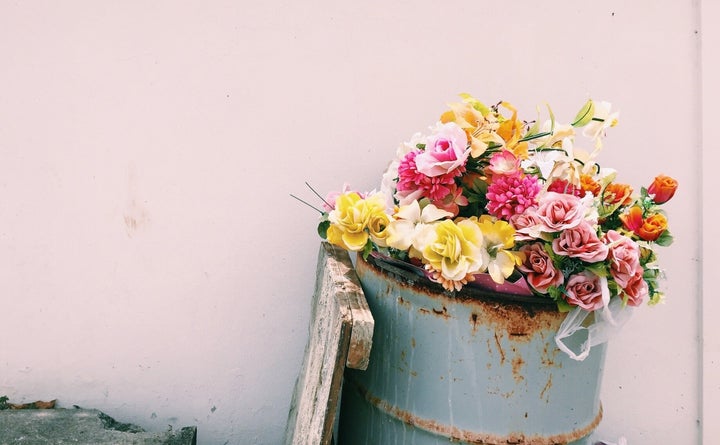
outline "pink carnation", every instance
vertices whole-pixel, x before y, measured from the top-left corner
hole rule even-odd
[[[562,231],[560,236],[554,239],[552,243],[553,250],[556,254],[566,256],[573,257],[589,263],[593,263],[605,260],[608,255],[608,246],[602,243],[592,226],[587,221],[581,221],[581,223],[575,227]]]
[[[455,177],[462,175],[465,171],[465,167],[461,166],[448,173],[442,175],[431,177],[419,172],[416,163],[416,159],[421,152],[420,150],[409,152],[402,160],[398,168],[397,197],[401,205],[405,205],[415,200],[427,198],[434,204],[447,205],[448,201],[454,203],[458,203],[458,188],[455,182]]]
[[[530,207],[535,206],[535,199],[540,191],[540,186],[536,177],[532,176],[504,175],[493,176],[492,183],[489,187],[486,196],[488,200],[487,209],[490,214],[504,220],[509,220],[515,215],[524,213]]]

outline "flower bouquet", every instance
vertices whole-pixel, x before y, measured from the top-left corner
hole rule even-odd
[[[587,101],[569,124],[558,122],[549,106],[546,120],[521,121],[514,106],[503,101],[489,107],[470,95],[461,95],[425,134],[415,133],[408,142],[401,144],[383,176],[380,189],[366,193],[346,188],[324,197],[318,234],[329,242],[367,258],[369,255],[414,269],[452,294],[468,286],[490,286],[496,290],[554,300],[559,310],[570,313],[556,339],[559,347],[578,360],[587,355],[591,340],[578,355],[563,346],[562,338],[580,328],[587,329],[586,315],[596,313],[592,327],[617,326],[622,312],[646,303],[654,306],[664,298],[657,281],[663,276],[656,262],[655,248],[672,244],[667,218],[660,206],[673,197],[678,184],[672,177],[660,175],[636,193],[630,185],[617,181],[617,172],[597,162],[607,130],[617,125],[619,114],[606,102]]]

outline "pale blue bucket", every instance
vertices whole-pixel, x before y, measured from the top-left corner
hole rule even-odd
[[[601,421],[602,412],[599,396],[606,345],[594,346],[585,361],[574,361],[555,346],[554,336],[565,315],[557,311],[554,303],[538,298],[503,295],[466,286],[462,292],[453,294],[415,273],[381,262],[358,258],[356,270],[375,320],[375,329],[369,366],[366,371],[347,370],[343,388],[338,444],[343,445],[518,444],[539,445],[560,444],[585,445],[590,443],[588,437]]]

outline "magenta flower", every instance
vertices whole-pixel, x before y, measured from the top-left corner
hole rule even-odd
[[[400,205],[406,205],[415,200],[419,200],[423,198],[427,198],[434,204],[440,208],[446,208],[448,198],[452,195],[451,202],[457,202],[457,195],[458,188],[455,183],[455,177],[462,175],[465,171],[465,167],[461,166],[445,174],[431,177],[419,172],[416,163],[416,157],[423,152],[419,151],[414,151],[407,154],[402,160],[398,168],[397,197],[399,201]]]
[[[493,176],[493,182],[489,187],[486,196],[488,200],[487,209],[490,214],[504,220],[508,220],[515,215],[520,214],[536,204],[536,197],[540,191],[540,185],[536,177],[532,176],[504,175]]]
[[[582,197],[583,193],[582,188],[569,183],[568,181],[560,179],[555,179],[549,186],[547,190],[553,192],[575,195],[575,196]]]

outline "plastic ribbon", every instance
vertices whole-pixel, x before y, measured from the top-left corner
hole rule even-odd
[[[620,297],[610,301],[610,295],[606,278],[602,277],[600,283],[602,294],[603,308],[594,311],[595,319],[589,325],[585,326],[585,320],[592,312],[577,307],[570,311],[562,323],[555,336],[555,342],[559,349],[575,360],[582,361],[588,357],[591,347],[608,341],[613,336],[618,333],[631,316],[633,308],[624,306]],[[579,345],[579,352],[573,351],[573,345]]]

